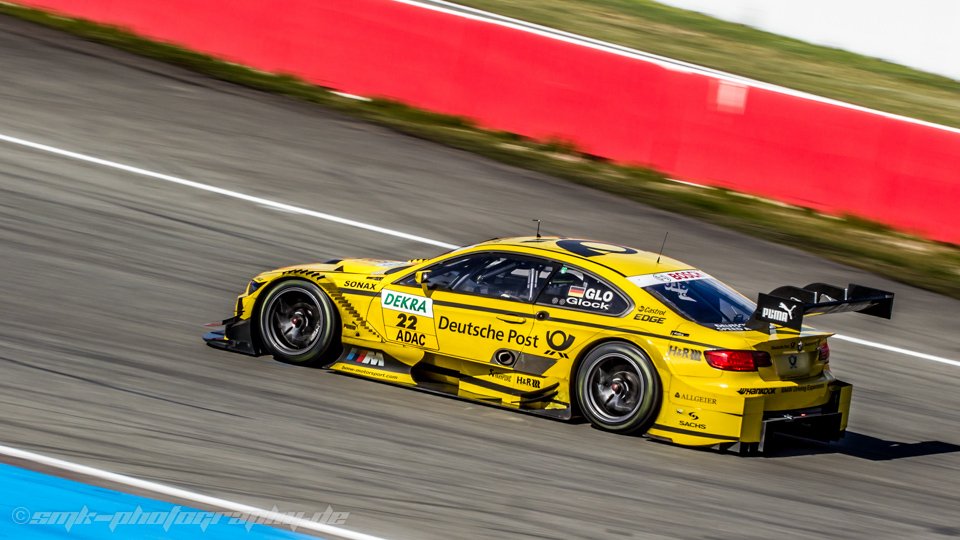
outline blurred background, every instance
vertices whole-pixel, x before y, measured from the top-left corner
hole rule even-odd
[[[957,536],[960,339],[954,313],[960,312],[960,84],[955,67],[957,9],[952,3],[670,2],[640,0],[418,1],[369,0],[197,1],[24,0],[0,6],[0,277],[5,286],[0,319],[0,537],[109,536],[109,529],[28,525],[35,512],[183,506],[213,511],[226,508],[194,494],[279,512],[346,512],[338,527],[299,531],[331,538],[760,538],[779,537],[936,538]],[[600,432],[583,423],[560,423],[258,358],[225,355],[202,345],[203,325],[231,315],[237,292],[264,269],[337,257],[415,258],[493,237],[531,234],[537,217],[545,232],[657,250],[668,232],[665,254],[705,270],[751,297],[784,284],[859,283],[897,293],[893,321],[841,315],[817,325],[832,333],[832,370],[855,387],[848,437],[835,445],[800,443],[763,458],[745,459]],[[230,529],[128,529],[130,538],[298,535],[270,526],[249,533]],[[23,452],[33,452],[186,490],[165,492],[55,465]],[[874,49],[878,33],[886,46],[909,34],[908,44]]]

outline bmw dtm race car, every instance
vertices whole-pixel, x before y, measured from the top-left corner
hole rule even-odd
[[[852,387],[830,374],[828,336],[802,324],[806,316],[852,311],[890,319],[894,294],[857,285],[842,288],[817,283],[803,287],[781,287],[753,302],[711,276],[680,261],[631,248],[579,239],[529,237],[490,240],[427,260],[397,261],[346,259],[279,269],[256,275],[236,301],[235,315],[221,323],[224,328],[203,336],[211,347],[255,356],[268,354],[283,362],[324,367],[334,371],[561,419],[581,415],[602,430],[639,434],[688,446],[736,447],[742,454],[760,451],[772,432],[828,441],[840,438],[846,430]]]

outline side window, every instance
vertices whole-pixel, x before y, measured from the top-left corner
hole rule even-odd
[[[458,280],[475,271],[490,257],[485,254],[467,256],[441,262],[428,268],[430,272],[430,283],[435,284],[440,288],[448,289],[452,287]],[[415,277],[415,273],[397,282],[398,285],[413,286],[418,286]]]
[[[608,315],[620,315],[627,310],[629,303],[622,294],[604,281],[590,274],[575,268],[563,266],[554,275],[538,298],[536,303]]]
[[[466,276],[454,285],[453,291],[520,301],[531,302],[534,296],[543,286],[555,267],[546,261],[498,255],[493,255],[481,267]]]

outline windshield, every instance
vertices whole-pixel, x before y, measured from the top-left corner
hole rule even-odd
[[[737,331],[745,329],[744,325],[750,318],[755,309],[755,305],[730,287],[700,271],[683,271],[629,278],[633,282],[678,313],[695,322],[719,330]]]

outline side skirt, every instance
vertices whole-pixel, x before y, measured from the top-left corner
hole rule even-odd
[[[475,377],[450,368],[439,366],[424,360],[435,359],[430,352],[418,363],[409,365],[383,351],[346,345],[339,358],[327,368],[338,373],[416,389],[425,392],[553,419],[568,420],[572,418],[572,410],[568,403],[555,400],[559,382],[532,391],[522,390]],[[561,404],[563,408],[544,409],[547,403]],[[519,406],[507,405],[506,400],[517,402]],[[461,360],[449,359],[452,364]],[[464,389],[464,385],[477,390]],[[487,389],[489,393],[481,393]]]

